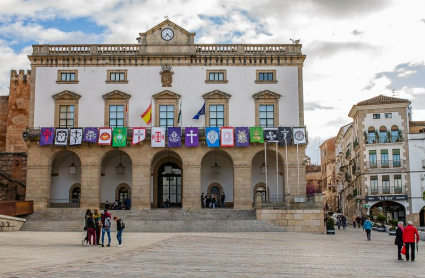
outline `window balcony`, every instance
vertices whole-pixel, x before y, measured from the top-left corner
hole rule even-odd
[[[406,193],[405,188],[405,186],[396,186],[398,187],[393,186],[385,187],[379,186],[374,188],[370,187],[368,189],[368,195],[376,195],[395,194],[404,194]]]
[[[400,136],[382,136],[380,137],[376,135],[368,135],[367,137],[366,144],[385,143],[389,143],[402,142],[403,140],[404,139]]]
[[[366,168],[368,169],[381,168],[379,169],[386,168],[405,168],[405,160],[379,160],[375,161],[367,161],[366,164]]]

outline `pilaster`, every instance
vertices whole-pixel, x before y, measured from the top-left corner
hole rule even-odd
[[[201,209],[201,204],[200,200],[201,192],[201,165],[183,165],[183,178],[184,182],[182,190],[183,190],[182,203],[182,208],[185,209],[193,210],[197,209]]]
[[[252,209],[251,188],[251,165],[234,165],[234,209]]]

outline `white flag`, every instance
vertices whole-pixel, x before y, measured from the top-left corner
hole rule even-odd
[[[234,128],[232,127],[222,127],[220,130],[221,138],[220,143],[221,141],[221,147],[234,147]]]
[[[304,127],[294,127],[293,130],[293,142],[295,145],[298,144],[306,144],[306,128]]]
[[[132,145],[138,144],[140,142],[144,141],[146,137],[146,128],[138,127],[133,127],[133,134],[132,141]]]
[[[58,128],[56,129],[55,130],[55,140],[54,145],[57,146],[67,146],[68,136],[68,129],[66,128]]]
[[[165,147],[165,128],[163,127],[152,127],[151,140],[151,147]]]
[[[112,128],[99,128],[99,134],[98,141],[98,145],[111,145],[112,141]]]

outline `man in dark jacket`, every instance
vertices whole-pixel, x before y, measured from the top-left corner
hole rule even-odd
[[[222,192],[220,200],[220,207],[223,208],[225,207],[225,194],[226,193]]]
[[[123,221],[119,218],[116,215],[114,218],[115,222],[116,220],[117,226],[117,236],[118,244],[120,244],[116,247],[121,247],[122,245],[122,234],[124,229],[123,225]]]
[[[408,220],[408,226],[404,229],[403,234],[403,241],[405,245],[406,251],[406,261],[409,261],[410,258],[409,249],[411,249],[411,262],[415,261],[415,243],[419,242],[419,235],[416,228],[414,227],[412,222]],[[416,235],[416,240],[415,238]]]
[[[204,193],[202,193],[201,196],[201,207],[204,208],[205,207],[204,202]]]
[[[401,252],[403,245],[403,222],[398,222],[398,226],[396,230],[395,246],[396,244],[398,248],[398,253],[397,251],[398,256],[398,260],[403,260],[402,255],[401,257]]]
[[[104,247],[104,238],[105,232],[107,233],[108,237],[108,243],[107,247],[110,247],[111,239],[110,233],[111,221],[111,215],[108,211],[108,209],[105,209],[104,212],[101,217],[102,229],[102,239],[101,237],[102,243],[102,247]]]

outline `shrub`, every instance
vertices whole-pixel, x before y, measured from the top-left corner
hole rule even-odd
[[[393,228],[394,226],[394,230],[398,225],[398,221],[399,220],[393,219],[389,221],[389,223],[392,227]]]
[[[376,220],[382,224],[387,220],[385,219],[387,219],[385,215],[381,214],[378,215]]]
[[[335,222],[333,218],[331,217],[329,217],[326,222],[326,226],[327,230],[334,230],[335,228],[334,229]]]

